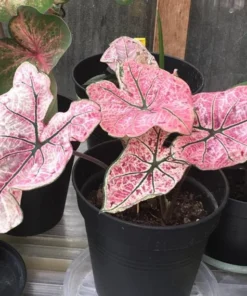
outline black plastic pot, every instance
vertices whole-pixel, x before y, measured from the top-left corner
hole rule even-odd
[[[77,193],[79,209],[85,220],[96,287],[99,296],[165,296],[189,296],[193,285],[208,238],[217,225],[221,212],[225,205],[228,195],[228,186],[225,176],[221,171],[203,172],[192,168],[188,181],[184,186],[192,186],[196,193],[200,192],[207,201],[213,195],[220,206],[207,217],[198,222],[174,227],[148,227],[122,221],[109,214],[101,213],[87,200],[90,192],[98,188],[102,180],[102,170],[95,165],[80,158],[76,163],[73,170],[73,183]],[[96,146],[87,153],[109,164],[118,157],[122,150],[121,142],[113,141]]]
[[[26,267],[24,262],[22,258],[19,254],[13,247],[6,243],[0,240],[0,296],[21,296],[23,291],[25,287],[27,274],[26,271]]]
[[[218,226],[211,236],[208,243],[206,250],[206,254],[211,257],[220,261],[231,264],[243,266],[247,266],[247,202],[241,201],[231,198],[229,198],[227,205],[223,212]],[[231,173],[236,175],[236,170],[239,170],[239,168],[232,169],[228,169],[227,174]],[[232,196],[230,190],[230,197],[234,197]]]
[[[18,236],[27,236],[36,235],[44,232],[54,227],[61,219],[63,215],[66,201],[72,167],[73,165],[74,157],[72,156],[65,169],[56,181],[46,186],[36,189],[29,191],[25,191],[22,196],[21,207],[24,215],[24,219],[22,223],[7,234]],[[71,100],[62,96],[58,96],[58,107],[60,112],[66,112],[69,108]],[[79,143],[75,142],[72,142],[73,147],[75,150],[79,147]]]
[[[75,84],[75,88],[77,95],[81,98],[88,98],[83,84],[91,78],[97,75],[99,75],[105,72],[107,68],[107,64],[99,62],[102,55],[103,54],[99,54],[83,60],[76,65],[73,71],[73,79]],[[189,63],[180,59],[169,56],[165,56],[165,69],[172,73],[177,68],[180,78],[187,82],[190,87],[193,94],[199,93],[203,89],[204,83],[204,79],[202,73],[195,67]],[[114,139],[111,137],[98,126],[88,139],[88,147],[90,148],[96,145],[106,141]],[[158,54],[153,54],[158,62],[159,55]]]

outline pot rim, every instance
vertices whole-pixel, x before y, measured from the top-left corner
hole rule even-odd
[[[205,79],[201,71],[195,66],[189,62],[185,60],[169,55],[165,55],[167,54],[163,55],[168,58],[174,59],[181,62],[186,64],[198,72],[201,78],[201,84],[197,91],[194,93],[192,94],[196,94],[201,92],[204,87],[205,83]],[[72,74],[72,78],[73,82],[78,86],[76,87],[82,88],[82,84],[81,86],[77,81],[75,73],[80,64],[86,60],[95,57],[99,57],[103,55],[103,53],[99,53],[101,54],[97,54],[89,56],[88,57],[81,60],[73,67]],[[159,53],[153,52],[151,52],[152,55],[156,55]]]
[[[130,227],[139,228],[149,230],[153,229],[154,230],[166,230],[170,231],[188,228],[203,224],[214,218],[216,216],[222,211],[226,204],[229,196],[229,187],[227,179],[224,174],[222,170],[218,170],[215,172],[218,172],[221,176],[225,184],[225,188],[226,188],[225,194],[219,207],[209,215],[204,218],[203,218],[197,222],[192,222],[187,224],[172,226],[153,226],[141,225],[126,221],[120,219],[108,214],[109,213],[102,212],[97,208],[90,203],[83,195],[78,187],[76,183],[75,177],[77,169],[83,159],[78,158],[75,163],[73,167],[72,174],[72,182],[77,194],[87,205],[92,210],[97,212],[104,217],[109,219],[116,223],[128,225]],[[112,140],[95,146],[91,149],[105,145],[103,144],[108,144],[113,142],[117,142],[119,140]],[[85,152],[86,154],[89,150]]]
[[[230,194],[229,196],[229,201],[231,201],[233,203],[239,204],[241,206],[247,206],[247,201],[243,201],[235,199],[230,197]]]
[[[232,203],[238,204],[238,206],[242,206],[246,207],[247,205],[247,201],[238,200],[231,197],[230,188],[229,190],[229,201]],[[240,170],[244,169],[244,168],[240,166],[246,163],[243,163],[232,167],[227,167],[223,169],[223,171],[226,170],[230,170],[228,171],[232,170],[232,171],[236,170]]]

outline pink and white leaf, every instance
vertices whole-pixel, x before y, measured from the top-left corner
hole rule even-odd
[[[191,91],[188,85],[181,79],[159,68],[155,68],[151,66],[139,64],[133,61],[123,63],[122,81],[125,86],[125,90],[118,89],[114,84],[108,81],[103,81],[92,84],[87,87],[87,92],[90,99],[100,105],[102,114],[101,127],[110,135],[114,137],[136,137],[145,133],[152,127],[157,126],[170,133],[175,132],[183,134],[189,134],[191,133],[194,120],[194,116]]]
[[[133,60],[139,63],[144,64],[151,65],[157,68],[159,67],[153,55],[151,55],[149,51],[144,47],[140,41],[134,39],[129,37],[124,36],[117,39],[112,42],[107,50],[106,50],[101,58],[101,62],[107,63],[110,68],[114,71],[116,71],[119,64],[123,64],[126,61],[131,61]]]
[[[141,137],[130,139],[126,148],[118,160],[111,166],[106,175],[104,188],[105,198],[104,206],[102,210],[106,212],[114,213],[126,210],[142,201],[167,193],[179,182],[188,166],[188,165],[183,162],[177,161],[172,158],[169,148],[163,147],[163,143],[167,135],[167,133],[158,128],[153,128]]]
[[[180,136],[174,143],[173,152],[175,157],[183,160],[194,165],[203,170],[216,170],[245,162],[247,159],[247,86],[240,86],[223,92],[207,93],[196,94],[193,98],[196,116],[196,120],[194,125],[192,134],[189,136]]]
[[[15,74],[12,89],[7,93],[0,97],[0,212],[0,232],[5,232],[21,221],[21,210],[17,208],[21,200],[19,190],[30,190],[53,182],[63,171],[73,152],[70,141],[85,141],[90,134],[98,124],[101,118],[99,106],[93,102],[86,100],[78,101],[72,103],[69,110],[65,113],[58,113],[51,119],[47,125],[43,122],[49,105],[52,103],[53,97],[50,91],[50,80],[48,76],[39,72],[36,67],[26,61],[17,70]]]

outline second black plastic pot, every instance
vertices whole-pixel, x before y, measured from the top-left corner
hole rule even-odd
[[[21,296],[25,287],[27,275],[25,263],[19,253],[10,245],[0,240],[0,296]]]
[[[78,63],[75,67],[73,71],[73,78],[75,85],[75,89],[78,97],[82,98],[86,98],[88,97],[86,93],[85,88],[83,84],[91,78],[98,75],[105,73],[108,66],[104,63],[100,63],[100,59],[103,54],[99,54],[94,56],[87,58]],[[178,69],[178,73],[180,78],[187,82],[193,94],[199,93],[203,89],[204,83],[204,79],[202,73],[195,67],[191,64],[183,60],[169,56],[165,56],[165,69],[171,73],[173,73],[174,69]],[[98,126],[88,139],[88,147],[90,148],[94,146],[103,142],[108,141],[113,139],[112,137],[108,136],[109,135]],[[159,54],[153,54],[158,62]]]
[[[27,236],[36,235],[47,231],[55,226],[61,219],[63,215],[66,201],[67,194],[69,186],[70,177],[74,159],[74,157],[72,156],[65,169],[58,179],[52,183],[46,186],[36,189],[29,191],[25,191],[22,196],[21,207],[23,212],[24,218],[22,223],[15,228],[11,230],[8,234],[18,236]],[[58,96],[58,108],[60,112],[66,112],[69,108],[72,101],[69,99],[62,96]],[[79,143],[75,142],[72,142],[73,147],[75,150],[79,147]]]
[[[242,201],[231,198],[229,198],[227,205],[222,214],[219,225],[214,232],[210,237],[206,250],[206,254],[211,257],[220,261],[231,264],[243,266],[247,266],[247,202]],[[236,167],[236,168],[227,169],[227,174],[234,174],[239,173],[240,168]],[[234,197],[232,195],[230,189],[230,197]]]
[[[105,213],[100,213],[88,200],[89,193],[93,190],[97,190],[102,182],[102,170],[95,165],[79,158],[73,170],[73,181],[77,194],[79,208],[85,220],[91,258],[97,292],[99,296],[165,296],[189,296],[193,285],[208,238],[217,225],[222,210],[226,203],[228,195],[228,185],[226,179],[221,171],[203,172],[196,169],[192,169],[186,186],[193,186],[195,192],[203,195],[206,200],[213,195],[218,204],[218,208],[207,217],[198,222],[172,227],[153,227],[143,226],[123,221]],[[110,164],[118,157],[122,150],[121,144],[117,141],[100,144],[86,153]]]

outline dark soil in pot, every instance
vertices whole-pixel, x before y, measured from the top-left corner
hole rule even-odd
[[[207,216],[214,211],[215,207],[212,200],[205,200],[203,196],[200,192],[195,192],[192,187],[190,191],[189,190],[181,191],[177,199],[173,212],[171,216],[167,218],[165,225],[169,226],[170,225],[180,225],[198,221],[203,218]],[[134,206],[131,208],[122,212],[117,213],[112,215],[122,220],[142,225],[155,226],[160,226],[164,225],[164,223],[161,218],[161,211],[159,202],[158,198],[153,198],[155,199],[150,199],[139,204],[139,211],[137,214],[137,206]],[[101,209],[103,205],[104,196],[102,183],[99,189],[91,192],[88,199],[91,203],[99,209]],[[102,181],[104,172],[102,172]],[[164,195],[160,197],[165,198]]]
[[[98,296],[152,296],[189,296],[209,236],[215,228],[218,222],[220,213],[225,205],[228,194],[228,186],[223,173],[219,171],[209,172],[203,172],[192,168],[185,184],[183,189],[202,195],[204,200],[209,200],[213,195],[218,204],[218,208],[206,217],[199,221],[177,226],[147,226],[125,221],[108,214],[100,213],[98,209],[87,200],[91,192],[98,189],[102,180],[102,170],[95,165],[80,158],[73,169],[73,181],[77,194],[79,208],[85,220],[93,269]],[[118,157],[122,150],[120,142],[114,141],[109,143],[105,143],[90,150],[87,153],[109,164]]]
[[[218,226],[210,238],[206,250],[206,254],[211,257],[220,261],[231,264],[243,266],[247,266],[247,197],[245,192],[246,176],[246,164],[245,167],[237,166],[233,168],[225,169],[224,171],[229,181],[230,189],[230,197],[226,207],[223,212]]]
[[[8,234],[16,236],[28,236],[40,234],[54,227],[61,219],[63,215],[66,201],[67,194],[69,186],[70,177],[74,159],[74,157],[72,156],[65,169],[58,179],[53,183],[43,187],[29,191],[25,191],[22,196],[21,207],[24,215],[24,219],[22,223],[18,226],[9,232]],[[58,107],[60,112],[66,112],[69,108],[71,100],[62,96],[58,96]],[[72,144],[75,151],[79,147],[79,143],[74,142]]]
[[[99,62],[102,55],[103,54],[99,54],[83,60],[76,65],[73,71],[73,79],[75,84],[75,88],[77,95],[81,98],[86,98],[88,97],[86,93],[85,88],[83,84],[93,77],[107,72],[107,64]],[[165,69],[171,73],[173,73],[174,69],[178,69],[178,74],[180,78],[187,82],[190,87],[193,94],[199,93],[203,89],[204,83],[204,79],[202,73],[195,67],[189,63],[180,59],[169,56],[165,56]],[[97,127],[88,140],[88,147],[90,148],[105,141],[113,140],[111,136],[110,138],[100,127]],[[158,62],[159,55],[158,54],[153,54]]]

